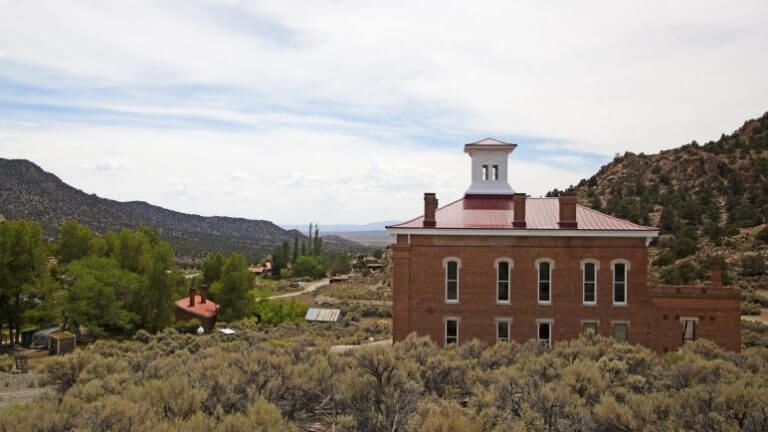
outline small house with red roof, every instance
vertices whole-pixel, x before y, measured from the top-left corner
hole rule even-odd
[[[207,290],[204,286],[198,295],[194,289],[190,289],[189,296],[175,301],[175,316],[178,321],[188,321],[194,319],[199,319],[206,332],[210,332],[215,328],[216,319],[219,309],[219,305],[207,298]]]
[[[741,343],[740,298],[738,290],[721,286],[719,260],[713,265],[711,283],[700,286],[648,286],[648,244],[659,235],[658,229],[629,222],[577,204],[576,196],[566,194],[552,198],[532,198],[514,191],[508,183],[507,157],[518,145],[489,138],[463,146],[471,161],[471,184],[462,197],[440,208],[435,193],[424,193],[424,215],[387,228],[393,239],[393,331],[395,340],[401,340],[411,333],[428,335],[441,344],[456,344],[476,338],[490,343],[536,339],[546,346],[590,332],[648,346],[658,352],[666,352],[697,338],[710,339],[727,349],[739,352]]]

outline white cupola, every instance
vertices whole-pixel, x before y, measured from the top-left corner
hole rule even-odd
[[[483,195],[511,195],[515,193],[508,183],[508,155],[516,148],[518,144],[507,143],[491,138],[464,145],[464,150],[471,158],[471,185],[465,194],[470,195],[476,194]]]

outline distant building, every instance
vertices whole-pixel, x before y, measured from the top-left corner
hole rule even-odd
[[[73,352],[76,346],[76,339],[75,335],[67,331],[59,331],[50,334],[48,338],[48,350],[50,355],[61,355]]]
[[[341,310],[339,309],[331,309],[313,308],[309,308],[306,313],[305,318],[307,321],[314,322],[340,322],[342,317]]]
[[[202,288],[199,296],[194,289],[190,290],[189,296],[175,301],[175,315],[177,320],[182,321],[186,321],[194,319],[200,320],[202,325],[206,332],[210,332],[214,329],[217,315],[219,310],[219,305],[207,298],[207,289]]]
[[[576,196],[565,194],[557,198],[529,198],[524,194],[514,192],[507,182],[507,158],[517,145],[491,139],[464,145],[472,161],[472,183],[462,198],[439,208],[436,194],[426,193],[424,197],[424,215],[387,228],[395,241],[393,245],[393,331],[395,340],[402,340],[411,332],[430,336],[441,344],[456,344],[476,338],[489,342],[537,339],[548,346],[560,340],[573,339],[583,332],[592,332],[648,346],[658,352],[665,352],[697,338],[708,338],[728,350],[739,351],[741,344],[740,297],[738,290],[721,286],[719,265],[713,266],[711,283],[703,286],[647,286],[648,243],[659,234],[656,228],[637,225],[576,204]]]

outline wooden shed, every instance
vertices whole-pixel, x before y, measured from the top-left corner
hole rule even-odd
[[[73,352],[76,346],[76,340],[75,335],[67,331],[59,331],[49,335],[49,339],[48,350],[50,355],[61,355]]]

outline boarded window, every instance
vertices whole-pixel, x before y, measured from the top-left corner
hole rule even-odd
[[[620,341],[627,341],[628,333],[628,323],[613,323],[613,336],[615,340]]]
[[[683,343],[691,342],[696,340],[696,330],[697,324],[696,320],[690,319],[685,319],[682,321],[683,327]]]
[[[594,321],[584,321],[586,322],[582,322],[582,333],[587,334],[597,334],[598,330],[598,323]]]
[[[510,302],[510,266],[509,262],[505,261],[499,261],[497,268],[497,302]]]

